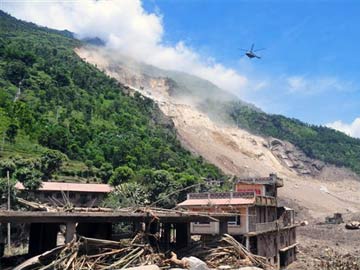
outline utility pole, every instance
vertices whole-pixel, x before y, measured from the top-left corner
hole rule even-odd
[[[3,154],[4,150],[5,138],[6,134],[5,130],[3,133],[2,142],[1,149],[1,153],[0,154]]]
[[[8,223],[7,228],[7,238],[8,250],[8,254],[11,255],[11,225],[12,224]],[[9,212],[11,210],[10,199],[10,174],[8,169],[7,171],[8,188],[8,195],[7,208]]]

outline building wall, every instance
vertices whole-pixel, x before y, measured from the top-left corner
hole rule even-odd
[[[296,260],[296,247],[294,247],[284,252],[280,252],[280,268],[285,267],[287,266]]]
[[[296,243],[296,229],[294,226],[293,228],[280,230],[279,235],[279,249],[282,249],[292,245]]]
[[[64,192],[65,195],[69,200],[72,204],[78,207],[94,207],[99,206],[105,197],[105,193],[85,192]],[[33,191],[28,193],[31,196],[33,196],[41,202],[46,203],[52,204],[54,201],[58,203],[64,203],[63,195],[61,191]]]
[[[254,250],[255,249],[258,255],[262,256],[267,257],[269,262],[280,266],[286,266],[296,260],[296,247],[293,245],[296,244],[296,227],[281,229],[279,231],[264,233],[260,234],[256,236],[256,247],[250,247]],[[279,250],[289,248],[285,251],[282,252]]]
[[[264,233],[257,236],[257,254],[264,257],[268,258],[268,261],[273,264],[278,265],[279,263],[278,234],[277,232],[270,232],[268,233]]]
[[[256,195],[265,196],[265,189],[264,185],[258,184],[249,184],[237,183],[236,186],[235,191],[238,192],[247,192],[251,191],[255,192]]]
[[[234,221],[229,222],[228,225],[228,233],[232,235],[240,235],[248,232],[248,222],[247,207],[243,207],[236,210],[236,211],[227,209],[229,210],[228,211],[234,212]],[[219,230],[219,223],[217,222],[201,223],[196,223],[192,222],[190,228],[191,234],[218,234]],[[196,211],[196,208],[190,210],[195,211]],[[240,216],[236,216],[237,213]]]
[[[256,210],[256,223],[261,223],[272,222],[276,220],[277,218],[277,208],[272,206],[255,206]]]
[[[251,232],[256,230],[257,217],[256,214],[256,208],[254,205],[253,207],[249,207],[248,210],[249,226],[249,231]]]

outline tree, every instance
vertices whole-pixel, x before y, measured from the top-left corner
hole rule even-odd
[[[11,160],[7,159],[8,160],[1,160],[0,163],[0,178],[3,177],[5,178],[7,175],[8,170],[11,175],[14,171],[15,171],[16,167],[15,163]]]
[[[11,143],[15,143],[15,139],[18,133],[18,129],[19,129],[18,125],[14,123],[11,123],[8,127],[6,131],[6,136],[7,140]]]
[[[42,182],[41,179],[41,173],[38,171],[34,169],[30,169],[30,168],[25,167],[18,169],[15,173],[15,178],[24,185],[25,188],[31,190],[35,190],[41,187]]]
[[[130,180],[134,175],[134,173],[132,169],[127,166],[121,166],[117,168],[116,168],[114,172],[109,181],[109,182],[112,186],[116,186],[122,183],[124,183]]]
[[[64,161],[67,160],[66,156],[62,153],[56,150],[48,150],[44,153],[43,153],[40,159],[41,163],[41,170],[43,174],[43,179],[50,179],[53,173],[59,170],[61,167]]]
[[[16,61],[12,61],[7,64],[5,70],[5,74],[6,78],[10,80],[13,84],[17,85],[26,75],[27,73],[26,66],[22,61],[14,60]]]
[[[142,185],[138,183],[132,182],[127,183],[123,183],[117,186],[109,195],[105,200],[103,204],[106,207],[117,208],[126,207],[143,206],[149,203],[149,194],[147,188]]]
[[[113,172],[113,166],[109,163],[106,162],[102,164],[97,174],[97,176],[101,178],[104,183],[108,183],[111,176],[112,176]]]

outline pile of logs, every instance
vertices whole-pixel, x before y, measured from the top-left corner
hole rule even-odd
[[[260,267],[264,269],[275,269],[272,265],[267,262],[266,258],[252,254],[242,244],[237,241],[231,236],[225,233],[220,242],[220,246],[210,249],[204,258],[206,262],[209,266],[213,268],[217,268],[222,265],[229,265],[238,267],[245,266],[255,266]]]
[[[40,255],[31,258],[15,268],[14,270],[60,269],[65,270],[85,270],[96,269],[98,270],[123,269],[131,267],[140,267],[148,265],[155,265],[163,269],[168,269],[173,265],[188,268],[187,263],[191,258],[178,259],[175,253],[171,252],[171,258],[167,258],[163,253],[157,253],[153,249],[147,242],[147,238],[145,234],[139,233],[133,240],[124,240],[120,242],[82,237],[67,244],[55,248]],[[249,266],[257,266],[263,269],[275,269],[267,263],[265,258],[251,254],[247,249],[229,235],[224,235],[219,246],[211,249],[204,249],[201,257],[208,267],[216,268],[222,265],[226,265],[234,267]],[[189,256],[195,254],[188,254]]]
[[[159,266],[163,266],[163,262],[166,262],[164,255],[160,253],[155,253],[149,245],[144,243],[138,235],[132,241],[127,243],[82,237],[67,244],[46,252],[38,256],[31,258],[15,268],[14,270],[56,269],[71,270],[80,270],[97,269],[101,270],[112,269],[118,269],[136,266],[151,265],[155,264]]]

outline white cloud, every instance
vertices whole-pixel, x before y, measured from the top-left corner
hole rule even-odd
[[[56,29],[67,29],[78,34],[80,38],[87,37],[99,37],[107,42],[107,46],[133,58],[162,68],[183,71],[206,79],[225,89],[239,94],[242,88],[247,85],[248,79],[238,73],[233,69],[228,68],[210,58],[204,57],[181,41],[173,46],[165,45],[163,40],[164,28],[161,15],[157,13],[149,13],[145,11],[140,0],[116,0],[108,1],[104,0],[64,1],[2,1],[1,8],[18,18]]]
[[[360,116],[353,121],[353,122],[348,124],[343,122],[339,120],[332,123],[329,123],[325,125],[327,126],[337,130],[341,131],[348,135],[353,137],[360,138]]]
[[[345,91],[349,91],[354,88],[353,82],[342,81],[335,77],[318,77],[296,76],[291,76],[286,78],[286,85],[288,92],[292,94],[309,95],[313,95],[322,93],[328,91],[338,91],[340,92]]]

